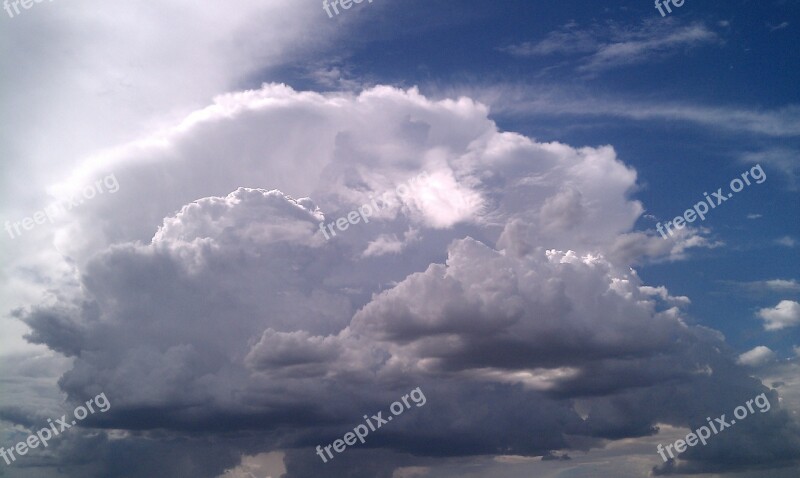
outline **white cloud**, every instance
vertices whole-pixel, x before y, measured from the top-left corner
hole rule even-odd
[[[774,241],[776,242],[775,243],[780,245],[782,246],[789,247],[791,248],[796,246],[797,245],[797,241],[793,238],[789,236],[784,236]]]
[[[378,256],[386,254],[396,254],[401,252],[409,245],[420,240],[418,229],[408,229],[401,240],[396,234],[388,235],[384,234],[379,236],[374,240],[369,243],[366,249],[363,253],[363,257]]]
[[[743,365],[753,367],[758,367],[773,361],[778,357],[776,355],[772,350],[765,346],[757,346],[751,350],[740,355],[737,362]]]
[[[759,311],[758,316],[765,321],[764,329],[773,331],[800,325],[800,305],[797,301],[783,300],[773,308],[764,308]]]
[[[217,478],[280,478],[285,476],[286,468],[283,462],[285,454],[281,452],[272,452],[268,453],[263,453],[253,456],[244,456],[240,465],[233,469],[228,470]]]

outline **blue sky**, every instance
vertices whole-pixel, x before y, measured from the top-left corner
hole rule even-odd
[[[411,0],[364,1],[330,19],[318,0],[245,0],[231,4],[87,0],[36,4],[14,15],[0,14],[0,107],[3,166],[0,213],[4,225],[0,290],[0,447],[11,448],[46,423],[103,392],[111,403],[51,444],[0,468],[0,477],[175,476],[222,478],[383,477],[633,477],[655,475],[755,478],[796,476],[800,460],[800,275],[800,35],[800,1],[688,1],[663,18],[652,2]],[[655,450],[763,392],[773,408],[665,465]],[[314,452],[415,387],[425,391],[427,402],[324,464]],[[767,179],[747,186],[675,236],[664,240],[655,229],[759,166]],[[345,230],[334,223],[380,195],[395,190],[396,198]],[[82,202],[54,221],[35,222],[36,212],[83,194]],[[422,172],[430,174],[404,195],[397,188]],[[330,223],[339,234],[324,239],[317,228]]]

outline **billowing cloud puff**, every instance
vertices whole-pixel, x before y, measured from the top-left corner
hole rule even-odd
[[[779,330],[790,327],[800,325],[800,305],[797,301],[783,300],[773,308],[763,308],[758,312],[758,316],[765,321],[764,328],[767,330]]]
[[[376,223],[358,225],[358,233],[338,234],[337,241],[351,243],[377,239],[381,233],[400,238],[413,226],[470,232],[502,246],[509,241],[524,249],[536,246],[566,250],[605,252],[607,257],[625,264],[644,258],[681,257],[686,247],[706,246],[702,239],[692,233],[676,242],[629,231],[644,208],[627,195],[636,188],[636,173],[618,160],[612,147],[574,148],[559,143],[537,143],[516,133],[500,132],[487,115],[487,108],[468,99],[431,101],[412,90],[377,87],[358,94],[296,92],[287,86],[271,84],[257,90],[219,96],[214,104],[187,117],[184,121],[153,136],[101,154],[60,189],[67,195],[71,187],[113,171],[121,184],[118,194],[85,205],[78,217],[58,235],[58,245],[63,252],[82,263],[98,249],[122,241],[150,241],[155,225],[188,203],[208,196],[224,196],[240,187],[279,189],[292,197],[312,197],[330,223],[365,204],[377,205]],[[410,189],[395,191],[423,175]],[[388,192],[393,201],[381,202]],[[143,197],[149,206],[139,207]]]
[[[773,361],[777,358],[776,354],[769,348],[765,346],[758,346],[740,355],[737,361],[737,363],[748,366],[756,367],[761,366]]]

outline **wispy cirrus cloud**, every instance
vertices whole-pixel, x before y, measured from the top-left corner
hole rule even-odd
[[[747,283],[746,285],[752,287],[759,289],[765,289],[771,291],[786,292],[784,291],[796,292],[800,292],[800,283],[793,279],[789,280],[781,279],[772,279],[774,280],[759,281]]]
[[[777,298],[777,296],[790,297],[800,297],[800,282],[795,279],[789,279],[777,278],[775,279],[748,281],[741,281],[721,280],[717,282],[724,286],[727,294],[738,296],[746,295],[754,300],[761,300],[765,297]]]
[[[745,106],[696,104],[674,101],[662,101],[606,95],[581,89],[568,89],[548,84],[494,84],[496,85],[452,87],[439,94],[467,95],[489,105],[494,114],[515,117],[564,117],[575,116],[620,118],[639,121],[664,121],[690,123],[723,131],[740,132],[777,138],[795,137],[800,136],[800,105],[792,104],[773,109],[749,108]],[[800,175],[796,160],[798,156],[793,149],[782,148],[744,154],[740,160],[750,163],[769,163],[790,175],[790,187],[798,183],[791,181]]]
[[[629,28],[611,22],[604,25],[594,25],[583,30],[574,22],[568,23],[558,30],[548,33],[545,38],[535,42],[525,42],[500,48],[500,50],[519,57],[529,57],[555,55],[579,55],[577,70],[587,72],[597,72],[622,66],[643,62],[649,59],[658,59],[674,51],[679,47],[685,49],[721,41],[717,34],[700,22],[684,26],[676,26],[674,21],[645,21],[640,26]]]
[[[778,25],[774,26],[768,23],[767,24],[768,29],[769,27],[770,32],[772,32],[783,29],[789,26],[789,23],[784,21]]]
[[[593,52],[598,50],[600,45],[599,40],[594,32],[587,30],[578,30],[578,24],[573,21],[564,25],[560,30],[549,32],[545,38],[537,42],[525,42],[518,44],[500,48],[500,50],[519,57],[542,56],[554,54],[585,53]]]

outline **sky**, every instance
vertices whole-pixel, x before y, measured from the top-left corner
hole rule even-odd
[[[376,478],[795,477],[800,469],[800,75],[800,2],[796,0],[660,2],[663,15],[652,1],[370,0],[349,4],[302,0],[241,0],[237,2],[9,1],[0,14],[0,223],[0,477]]]

